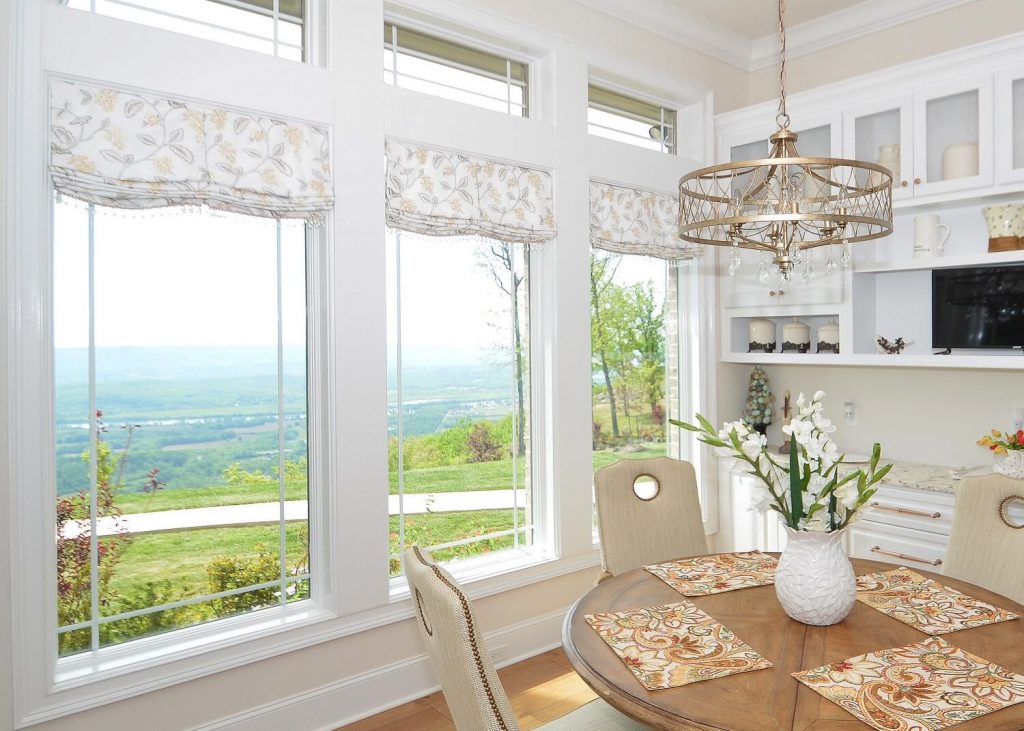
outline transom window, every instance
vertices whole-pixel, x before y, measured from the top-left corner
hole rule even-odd
[[[522,62],[401,27],[391,23],[384,23],[384,80],[386,84],[406,88],[520,117],[528,117],[528,65]]]
[[[97,13],[296,61],[304,60],[304,22],[307,0],[59,0],[68,7]]]
[[[71,655],[217,619],[284,605],[310,596],[306,324],[306,239],[303,225],[233,214],[162,211],[159,217],[66,201],[54,204],[54,278],[55,436],[58,647],[61,656]]]
[[[429,549],[440,562],[463,559],[505,549],[522,549],[534,544],[533,501],[530,459],[529,249],[495,240],[423,236],[405,232],[387,233],[389,353],[388,382],[388,420],[391,577],[401,574],[401,558],[407,546],[416,545]]]
[[[676,150],[676,111],[644,100],[591,84],[588,89],[588,132],[594,135],[657,151],[674,154]]]

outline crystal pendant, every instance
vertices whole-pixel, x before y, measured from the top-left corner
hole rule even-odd
[[[838,266],[834,254],[834,244],[829,246],[829,255],[825,265],[825,271],[826,275],[830,275],[834,273]]]
[[[735,276],[741,265],[741,258],[738,252],[738,245],[735,243],[733,244],[728,266],[728,272],[730,276]]]
[[[844,240],[842,245],[841,264],[843,269],[849,268],[851,261],[850,245],[848,240]]]

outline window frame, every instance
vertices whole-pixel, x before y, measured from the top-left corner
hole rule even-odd
[[[646,124],[651,124],[651,131],[658,127],[663,138],[659,139],[651,135],[651,139],[659,144],[660,148],[657,152],[672,155],[678,155],[678,128],[679,110],[673,105],[652,100],[603,81],[591,79],[588,84],[587,110],[594,110]],[[623,136],[636,137],[638,141],[644,139],[633,133],[615,129],[590,121],[588,115],[588,133],[644,149],[649,149],[637,143],[603,135],[590,131],[591,126],[609,130]],[[642,107],[647,106],[658,111],[658,118],[645,116],[626,107],[631,105]],[[603,102],[593,99],[594,93],[607,96],[607,100]],[[670,141],[665,143],[665,129],[671,130]]]
[[[528,381],[527,416],[529,424],[530,445],[528,449],[533,539],[530,545],[506,549],[441,564],[461,583],[466,584],[545,564],[560,558],[554,549],[550,483],[545,465],[548,456],[546,419],[542,417],[544,405],[539,396],[544,380],[541,366],[545,361],[545,345],[544,324],[547,320],[539,283],[543,275],[541,250],[533,250],[527,260],[528,268],[527,282],[528,342]],[[389,602],[393,603],[408,599],[410,594],[404,566],[400,574],[389,578]],[[549,241],[543,247],[557,246],[557,241]],[[506,246],[528,246],[507,242]]]
[[[527,119],[533,117],[534,83],[534,70],[532,61],[496,45],[484,42],[479,39],[468,39],[458,34],[448,31],[442,34],[427,26],[386,13],[383,22],[385,35],[383,49],[392,53],[392,69],[383,68],[384,73],[391,75],[392,81],[384,84],[443,99],[447,97],[409,88],[397,82],[403,76],[438,86],[443,86],[468,94],[501,103],[502,99],[459,87],[454,87],[439,81],[403,74],[398,71],[397,56],[402,54],[496,81],[503,81],[506,85],[506,112],[501,112],[468,101],[450,100],[459,103],[478,107],[516,118]],[[492,71],[412,48],[403,48],[398,35],[403,32],[452,49],[452,54],[456,56],[460,52],[490,56],[496,61],[505,61],[506,73],[504,77]],[[522,91],[522,103],[512,101],[510,92],[511,86],[518,86]],[[512,71],[514,65],[521,69],[522,80],[517,80]],[[522,113],[513,115],[512,107],[518,108]],[[391,39],[386,38],[389,28]]]

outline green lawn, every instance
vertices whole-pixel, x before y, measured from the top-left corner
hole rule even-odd
[[[243,486],[229,485],[201,488],[165,488],[153,494],[133,493],[121,493],[118,497],[118,503],[126,514],[195,508],[270,502],[277,502],[279,495],[279,488],[276,482]],[[307,498],[306,482],[290,481],[286,483],[286,500],[302,500]]]
[[[407,516],[405,522],[405,539],[407,547],[414,545],[426,547],[493,532],[513,529],[513,511],[509,509],[450,513],[427,513]],[[455,558],[462,558],[513,547],[513,536],[509,535],[436,551],[432,555],[437,561],[446,561]],[[397,554],[399,550],[398,516],[390,516],[390,554]],[[400,572],[399,559],[390,559],[390,573],[393,577]],[[524,523],[526,514],[525,510],[519,509],[519,525]],[[520,542],[529,539],[529,531],[520,536]]]
[[[256,557],[259,543],[276,556],[278,549],[278,525],[245,526],[192,529],[138,534],[134,536],[116,567],[110,586],[111,593],[125,602],[143,590],[146,583],[169,579],[179,599],[208,593],[206,565],[216,556],[233,556]],[[294,567],[306,552],[300,540],[301,524],[291,524],[286,527],[288,568]]]

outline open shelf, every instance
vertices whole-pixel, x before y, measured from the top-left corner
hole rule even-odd
[[[870,273],[952,268],[1005,264],[1012,263],[1024,263],[1024,250],[954,256],[943,256],[905,260],[854,262],[854,273]]]
[[[879,367],[895,367],[963,369],[1024,370],[1024,354],[990,355],[919,355],[851,354],[743,353],[726,353],[721,358],[721,362],[769,365],[821,365]]]

